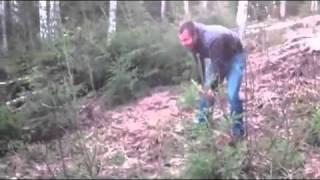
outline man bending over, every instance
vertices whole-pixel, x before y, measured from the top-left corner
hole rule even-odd
[[[193,55],[195,61],[197,76],[197,81],[201,86],[204,93],[200,93],[199,106],[199,111],[196,116],[196,122],[205,122],[208,118],[208,111],[214,104],[213,92],[217,87],[225,78],[227,81],[227,87],[228,101],[230,105],[230,109],[231,117],[233,117],[233,125],[231,131],[231,135],[236,138],[243,137],[245,133],[243,120],[241,116],[243,112],[243,103],[239,96],[240,85],[241,85],[244,68],[245,58],[244,48],[237,34],[228,28],[218,25],[206,25],[192,21],[188,21],[180,25],[179,34],[180,43],[189,50]]]

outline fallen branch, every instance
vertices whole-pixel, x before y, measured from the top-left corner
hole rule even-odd
[[[45,90],[38,90],[40,91],[36,91],[29,93],[31,94],[21,96],[17,98],[6,102],[7,107],[8,106],[12,106],[10,105],[15,104],[19,102],[23,101],[29,97],[29,96],[33,95],[38,94],[44,91]]]
[[[0,85],[7,85],[20,81],[27,81],[31,79],[30,76],[26,76],[28,77],[18,78],[16,80],[12,80],[8,81],[0,82]]]

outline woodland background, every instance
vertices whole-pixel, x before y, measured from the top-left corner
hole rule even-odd
[[[303,18],[319,14],[318,1],[153,1],[1,1],[0,7],[0,42],[1,46],[0,77],[0,153],[2,157],[0,177],[141,177],[151,177],[140,172],[133,175],[126,171],[114,173],[115,169],[102,171],[103,167],[97,164],[97,152],[91,146],[86,148],[85,137],[81,130],[90,126],[80,119],[79,112],[88,111],[87,121],[94,114],[83,105],[89,99],[98,99],[103,104],[103,108],[108,110],[134,102],[144,97],[150,90],[159,87],[183,86],[185,91],[182,95],[185,100],[180,106],[193,107],[196,91],[188,83],[194,76],[192,56],[180,45],[177,36],[179,22],[187,18],[208,24],[221,24],[240,32],[249,53],[265,52],[270,47],[280,45],[285,41],[281,33],[267,33],[268,41],[263,40],[266,35],[265,28],[278,23],[299,21]],[[273,166],[268,170],[248,167],[242,164],[237,167],[230,167],[241,161],[237,159],[207,161],[208,156],[194,158],[191,177],[205,176],[214,177],[290,177],[294,168],[301,167],[290,161],[297,156],[290,154],[290,159]],[[121,155],[116,154],[115,162],[123,162],[125,158]],[[65,159],[67,154],[79,154],[71,160]],[[245,172],[243,166],[259,174],[255,175]],[[319,130],[314,130],[312,137],[319,138]],[[25,169],[22,164],[37,164]],[[229,149],[226,153],[241,153]],[[157,172],[158,177],[167,176]],[[236,158],[246,157],[243,153]],[[76,166],[69,167],[68,162]],[[67,140],[62,137],[73,137]],[[89,123],[97,124],[96,120]],[[316,117],[320,120],[319,116],[315,112]]]

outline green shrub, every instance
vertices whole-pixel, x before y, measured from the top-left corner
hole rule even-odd
[[[194,110],[192,109],[196,108],[198,95],[198,91],[195,86],[185,83],[184,82],[181,86],[182,92],[178,100],[178,105],[182,108],[180,109],[187,110]]]
[[[245,176],[243,171],[245,158],[247,158],[246,153],[246,149],[244,144],[240,144],[235,148],[231,146],[224,146],[220,147],[215,144],[215,140],[213,136],[211,128],[203,124],[193,126],[191,132],[195,138],[196,142],[192,144],[191,150],[188,155],[185,169],[184,173],[183,178],[202,179],[223,178],[241,178]]]
[[[139,92],[142,94],[143,90],[154,86],[176,84],[183,80],[187,80],[190,76],[190,56],[184,48],[179,43],[174,29],[170,25],[158,26],[152,23],[148,26],[135,28],[130,31],[123,31],[117,32],[111,43],[110,47],[108,47],[108,51],[110,54],[110,61],[106,67],[107,69],[107,78],[106,82],[107,86],[107,99],[112,101],[113,97],[120,97],[129,100],[138,96]]]
[[[19,131],[21,127],[20,120],[20,114],[18,113],[11,112],[7,107],[6,105],[1,105],[0,108],[0,138],[3,139],[18,138],[20,134]]]
[[[306,127],[307,133],[306,142],[311,145],[317,147],[319,147],[320,145],[320,109],[318,108],[316,108],[313,113],[312,116],[310,123],[308,123],[307,128]]]
[[[179,43],[176,32],[176,28],[169,24],[162,23],[144,22],[145,26],[139,26],[129,29],[119,28],[116,34],[110,45],[107,44],[107,34],[105,30],[107,22],[102,18],[95,21],[84,21],[84,24],[79,28],[74,29],[62,27],[64,33],[59,34],[57,39],[39,51],[34,51],[17,56],[20,61],[16,61],[18,77],[31,76],[30,81],[25,82],[29,88],[28,91],[35,91],[42,90],[41,93],[27,98],[21,111],[24,115],[23,123],[24,135],[28,138],[41,140],[42,139],[51,139],[55,131],[59,134],[64,131],[63,129],[69,126],[70,121],[76,117],[68,112],[74,106],[72,97],[74,93],[80,98],[86,95],[93,90],[105,91],[106,99],[108,105],[117,105],[125,103],[144,94],[144,90],[154,86],[163,85],[177,84],[184,80],[190,79],[192,75],[191,68],[192,62],[190,54]],[[11,97],[17,97],[18,93],[15,89],[21,89],[22,85],[18,84],[9,90]],[[71,84],[69,84],[69,76],[68,67],[69,67],[73,78]],[[25,90],[19,90],[19,93],[26,93]]]
[[[19,113],[12,112],[8,109],[6,105],[1,105],[0,108],[0,156],[1,156],[10,150],[9,144],[11,140],[17,140],[21,138],[21,120],[22,120]]]
[[[304,157],[302,153],[297,149],[298,147],[294,145],[294,143],[284,139],[276,138],[272,143],[271,149],[269,152],[268,156],[271,160],[270,169],[266,172],[270,172],[270,177],[273,178],[287,178],[292,174],[289,174],[289,171],[296,170],[303,167],[304,161]],[[294,177],[297,177],[299,171],[295,171],[297,172],[294,172]]]

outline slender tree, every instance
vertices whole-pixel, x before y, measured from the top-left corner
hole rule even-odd
[[[186,18],[190,17],[190,12],[189,5],[189,1],[185,0],[184,2],[183,0],[184,6],[184,10],[185,16]]]
[[[239,32],[238,30],[242,42],[245,44],[244,39],[246,23],[247,23],[248,7],[249,2],[247,1],[238,1],[237,15],[236,19],[239,30]]]
[[[208,7],[207,8],[208,4],[208,1],[201,1],[201,5],[203,10],[206,11],[207,11]]]
[[[311,3],[311,7],[310,8],[311,12],[317,12],[318,10],[318,1],[316,0],[312,0]]]
[[[166,2],[167,1],[163,0],[161,2],[161,19],[164,20],[165,19],[166,7]]]
[[[6,12],[7,12],[6,10],[5,1],[1,1],[1,6],[0,10],[1,16],[1,23],[2,29],[1,27],[2,35],[2,51],[5,55],[8,51],[8,45],[7,34],[6,19],[6,15],[7,17]]]
[[[117,1],[115,0],[109,1],[110,4],[109,5],[109,19],[108,36],[108,43],[110,43],[112,37],[114,32],[116,31],[116,17],[117,5]]]
[[[39,10],[40,28],[40,37],[45,40],[46,39],[48,38],[49,29],[50,13],[50,8],[47,7],[51,4],[49,3],[51,2],[42,0],[43,1],[39,1]]]
[[[282,20],[285,18],[286,14],[286,1],[280,1],[280,16]]]

